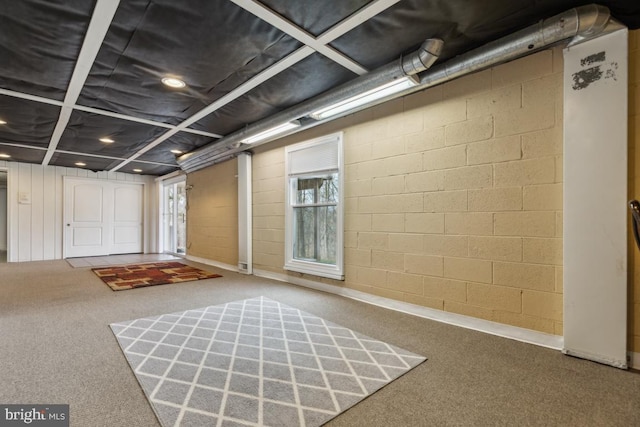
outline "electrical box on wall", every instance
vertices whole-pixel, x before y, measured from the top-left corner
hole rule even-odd
[[[27,192],[20,192],[18,196],[18,200],[19,204],[24,204],[28,205],[31,204],[31,194]]]

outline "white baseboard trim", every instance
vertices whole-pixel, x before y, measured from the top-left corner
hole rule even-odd
[[[628,352],[629,358],[629,368],[634,368],[632,369],[640,370],[640,353],[632,352]]]
[[[604,357],[600,355],[582,351],[569,349],[563,349],[562,352],[567,355],[583,359],[592,361],[606,365],[621,369],[629,369],[629,354],[628,351],[626,357],[622,360],[608,357]]]
[[[187,255],[184,257],[188,260],[216,267],[226,270],[231,271],[238,272],[238,268],[235,266],[204,258],[197,257],[189,255]]]
[[[369,294],[359,291],[288,275],[254,268],[253,274],[257,276],[285,282],[343,296],[352,299],[389,309],[441,322],[498,336],[557,350],[562,350],[564,341],[563,337],[539,332],[513,326],[429,308]]]

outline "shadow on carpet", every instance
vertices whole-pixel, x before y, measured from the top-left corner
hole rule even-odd
[[[162,426],[228,425],[239,426],[320,426],[425,361],[424,357],[358,333],[315,316],[264,297],[258,297],[225,304],[117,323],[110,325],[125,356]]]
[[[133,265],[93,268],[92,271],[114,291],[126,290],[135,288],[159,285],[178,283],[212,278],[223,277],[220,275],[209,272],[177,262],[158,262],[156,263],[134,264]]]

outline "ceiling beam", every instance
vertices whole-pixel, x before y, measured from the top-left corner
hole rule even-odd
[[[116,171],[166,140],[179,131],[185,129],[192,124],[236,99],[265,81],[295,64],[310,55],[316,50],[306,44],[304,46],[237,87],[226,95],[209,105],[178,125],[175,129],[170,130],[115,167],[110,171]],[[342,21],[321,35],[315,40],[325,45],[400,1],[401,0],[376,0]],[[288,23],[291,27],[295,27],[292,23]],[[280,17],[283,23],[287,21]]]
[[[377,0],[370,3],[356,13],[347,18],[335,25],[317,38],[318,41],[325,44],[329,43],[345,34],[373,17],[389,8],[399,2],[401,0]]]
[[[78,105],[74,105],[74,109],[87,112],[134,122],[170,129],[175,129],[177,126],[155,121],[126,115],[90,107]],[[189,128],[184,128],[180,130],[184,132],[220,139],[223,135]]]
[[[67,154],[76,156],[81,157],[87,157],[100,158],[114,160],[126,160],[126,158],[122,157],[102,155],[89,153],[82,153],[64,150],[56,150],[56,153]],[[178,164],[171,164],[167,163],[150,161],[146,160],[136,160],[136,162],[155,165],[174,167],[178,167]]]
[[[43,97],[22,93],[0,88],[0,95],[4,95],[13,97],[42,103],[52,105],[58,106],[62,106],[64,102],[60,101],[54,100]]]
[[[38,150],[46,151],[48,149],[45,147],[32,146],[24,144],[12,143],[0,142],[1,147],[2,146],[9,146],[19,148],[31,149]]]
[[[306,46],[299,49],[258,74],[203,109],[178,125],[175,129],[170,130],[149,144],[125,161],[115,167],[110,171],[116,171],[141,155],[152,149],[172,136],[179,131],[184,129],[246,93],[272,77],[290,67],[296,63],[309,56],[314,52],[312,48]]]
[[[357,74],[362,75],[369,71],[352,59],[324,43],[320,42],[311,34],[255,0],[231,0],[232,2],[261,19],[308,46],[337,63]]]
[[[88,157],[101,158],[115,160],[126,160],[126,157],[120,157],[110,156],[88,153],[84,153],[57,149],[55,152],[57,153],[66,154],[72,155],[80,157]],[[23,144],[0,142],[0,146],[5,146],[28,149],[43,151],[47,151],[48,149],[44,147],[32,146]],[[171,164],[167,163],[144,160],[136,160],[136,162],[141,163],[163,166],[176,167],[180,167],[176,164]]]
[[[126,115],[105,110],[75,104],[72,109],[120,119],[164,128],[173,129],[177,126],[155,121]],[[60,101],[47,98],[9,90],[0,88],[0,95],[4,95],[13,97],[42,103],[51,105],[60,106],[64,105],[63,101]],[[188,133],[214,138],[222,138],[222,135],[190,128],[186,128],[181,131]]]
[[[119,4],[119,0],[97,0],[73,73],[66,92],[59,118],[51,138],[48,149],[42,164],[47,166],[53,155],[63,133],[68,123],[72,109],[76,102],[108,30]]]

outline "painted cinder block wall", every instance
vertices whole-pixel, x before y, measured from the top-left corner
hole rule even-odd
[[[238,208],[237,159],[233,159],[208,168],[189,174],[187,178],[187,186],[193,186],[188,190],[187,229],[187,255],[214,261],[234,267],[238,264]]]
[[[629,144],[629,180],[628,184],[629,194],[629,199],[640,199],[640,67],[640,30],[629,32]],[[630,231],[628,244],[629,252],[629,334],[630,350],[640,354],[640,250],[637,248]],[[631,222],[629,222],[629,230],[631,230]]]
[[[562,336],[562,50],[553,48],[356,114],[255,149],[253,158],[254,268],[324,282],[419,305]],[[284,271],[284,146],[337,131],[344,131],[345,171],[345,281],[337,281]]]

